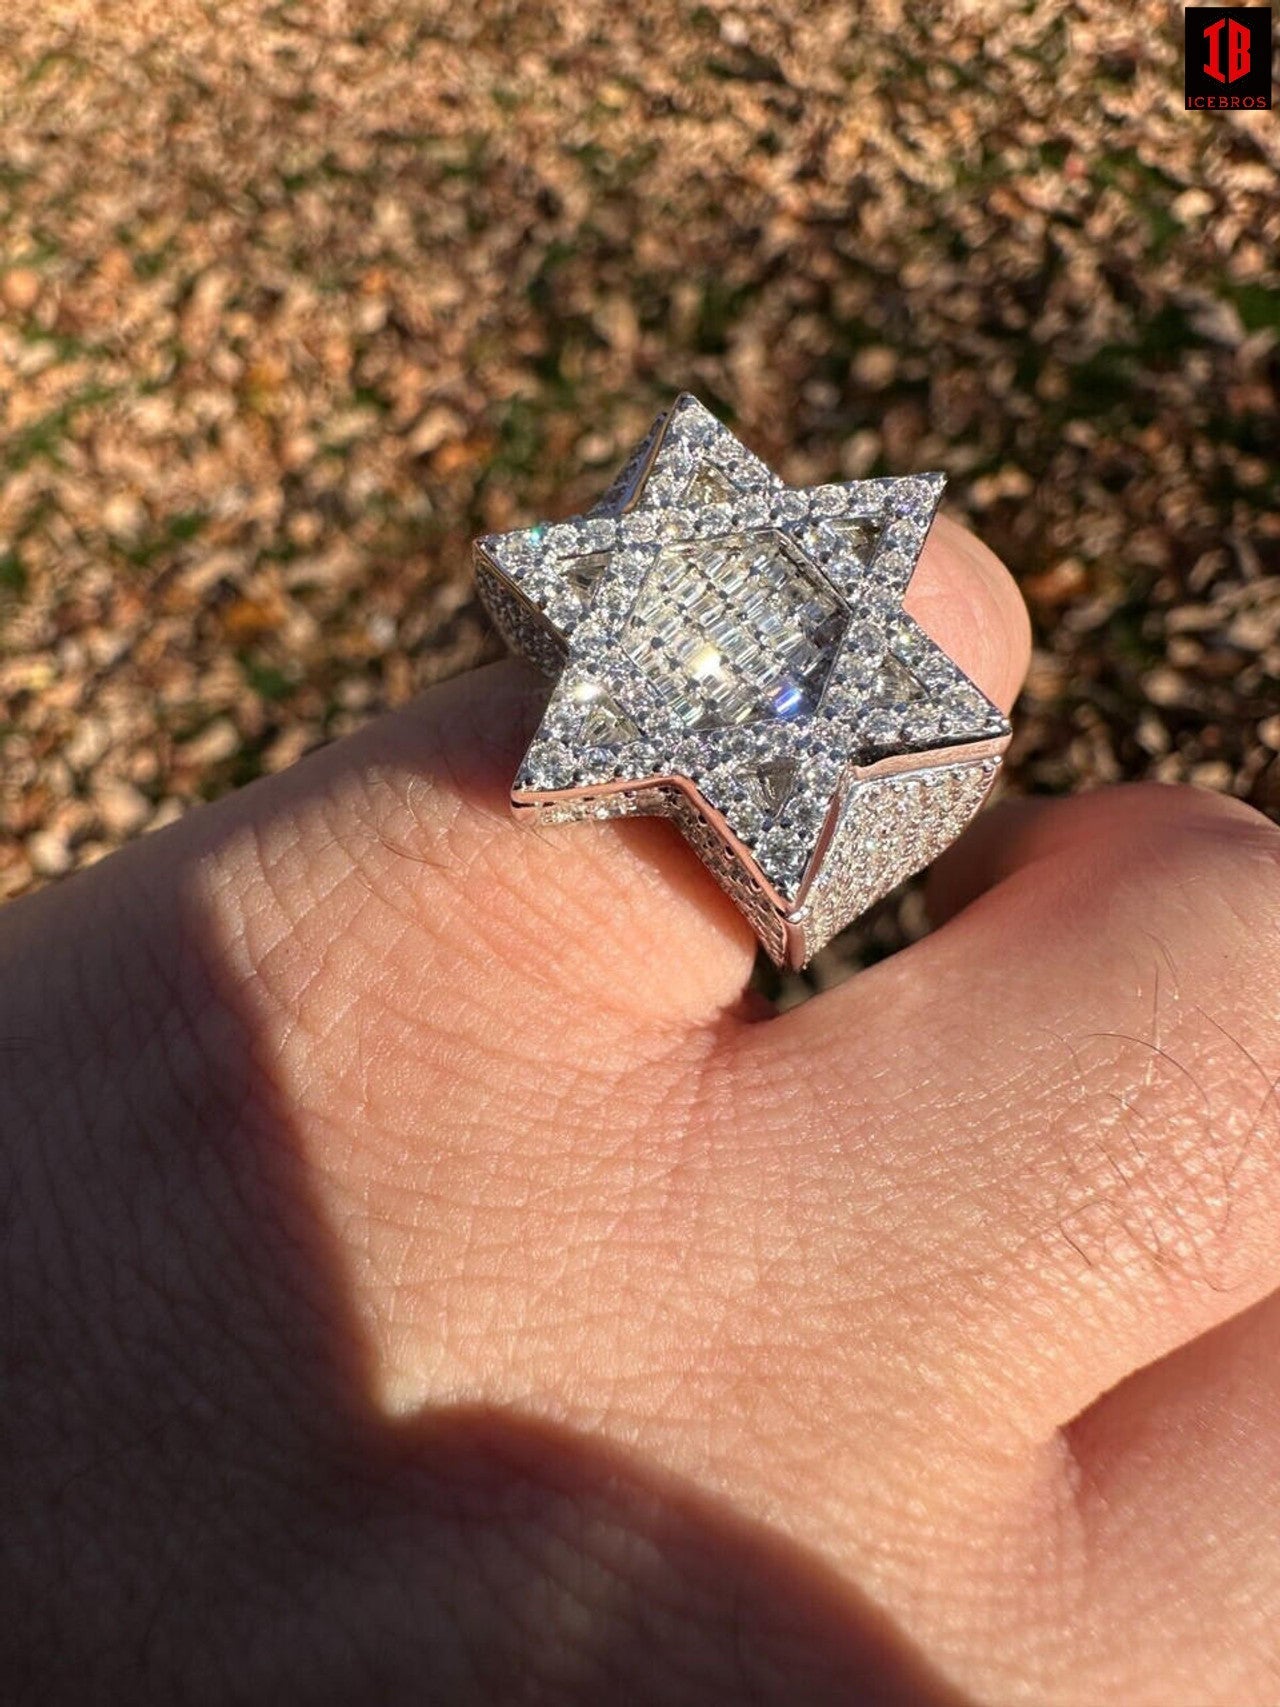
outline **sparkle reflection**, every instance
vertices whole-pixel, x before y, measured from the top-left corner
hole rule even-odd
[[[773,697],[773,707],[776,715],[780,718],[788,718],[801,709],[805,697],[800,686],[793,681],[787,680],[777,689]]]
[[[723,672],[723,658],[718,648],[709,644],[704,644],[692,656],[689,661],[690,672],[696,680],[702,681]]]

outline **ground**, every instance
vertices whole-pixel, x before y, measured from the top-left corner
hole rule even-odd
[[[952,505],[1019,575],[1038,629],[1005,787],[1055,793],[1145,775],[1231,792],[1280,817],[1280,130],[1275,113],[1187,113],[1181,104],[1182,12],[1151,0],[706,4],[267,0],[68,0],[0,16],[0,888],[10,896],[98,858],[125,839],[294,758],[494,650],[469,582],[473,535],[581,508],[673,392],[695,390],[792,481],[942,468]],[[820,960],[814,979],[887,950],[921,927],[919,894],[909,887]]]

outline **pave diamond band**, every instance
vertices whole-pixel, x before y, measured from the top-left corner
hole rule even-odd
[[[789,489],[695,398],[684,394],[661,415],[597,506],[587,514],[476,540],[479,593],[506,642],[554,680],[549,703],[512,788],[515,808],[557,822],[645,813],[669,816],[746,916],[775,962],[798,966],[874,900],[936,856],[981,805],[1010,736],[1008,721],[901,607],[941,495],[943,477],[931,474]]]

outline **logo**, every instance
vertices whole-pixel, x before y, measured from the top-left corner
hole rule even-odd
[[[1271,7],[1189,7],[1185,9],[1185,107],[1189,110],[1265,110],[1271,106],[1272,17]]]

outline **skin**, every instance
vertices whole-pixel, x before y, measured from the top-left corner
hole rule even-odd
[[[799,1008],[777,1017],[742,999],[754,948],[746,928],[666,825],[647,821],[534,830],[511,822],[504,795],[542,691],[522,666],[503,664],[432,691],[412,707],[0,914],[2,1341],[0,1660],[10,1701],[42,1703],[763,1701],[1268,1702],[1279,1700],[1280,1098],[1280,832],[1240,803],[1142,785],[987,812],[934,870],[930,937]],[[1011,580],[973,537],[944,521],[932,533],[908,606],[993,698],[1010,705],[1028,660],[1027,622]]]

